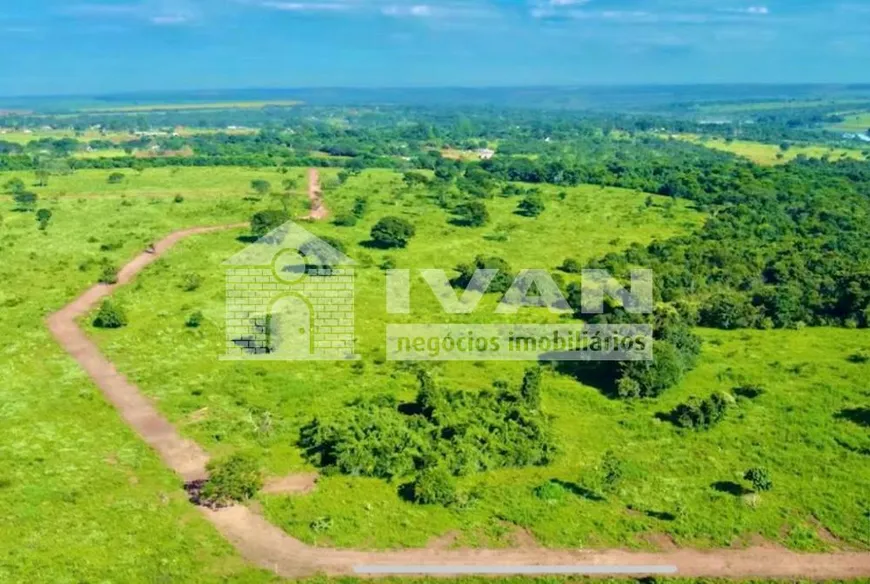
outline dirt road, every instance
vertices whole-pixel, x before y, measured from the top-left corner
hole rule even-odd
[[[703,551],[686,549],[663,552],[634,552],[619,550],[552,550],[528,546],[515,549],[444,550],[437,547],[389,552],[369,552],[311,547],[291,537],[244,505],[218,510],[200,508],[203,514],[249,561],[286,577],[309,576],[319,572],[334,575],[354,573],[355,566],[365,565],[462,566],[467,570],[471,567],[539,565],[555,566],[562,565],[676,566],[679,575],[690,577],[844,579],[870,576],[870,552],[852,552],[821,554],[799,554],[774,546]],[[76,324],[76,319],[88,313],[101,300],[132,280],[138,273],[184,238],[195,235],[244,226],[240,225],[192,228],[173,233],[155,245],[153,252],[140,254],[120,271],[118,285],[96,285],[47,320],[49,329],[60,344],[85,370],[127,423],[159,454],[163,461],[186,481],[205,478],[208,455],[195,443],[182,437],[172,425],[160,415],[153,403],[123,376]],[[309,194],[319,197],[316,171],[312,170]],[[310,484],[313,478],[309,475],[289,483]]]
[[[304,218],[311,220],[322,220],[327,218],[329,214],[327,209],[323,203],[322,194],[319,177],[319,171],[315,168],[309,169],[308,188],[308,192],[310,204],[310,209],[309,214]]]

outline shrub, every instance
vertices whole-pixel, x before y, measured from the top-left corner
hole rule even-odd
[[[125,313],[122,308],[114,303],[109,299],[105,299],[101,305],[94,319],[93,324],[96,328],[116,329],[127,325],[127,318]]]
[[[51,210],[42,208],[38,210],[36,214],[36,219],[39,225],[39,229],[44,231],[47,227],[53,215]]]
[[[118,172],[114,172],[109,175],[107,180],[108,184],[119,184],[124,181],[125,177],[123,173]]]
[[[492,280],[486,290],[480,290],[481,292],[500,293],[504,293],[508,291],[513,284],[515,277],[510,266],[504,259],[494,256],[489,257],[479,256],[475,258],[474,264],[461,264],[455,269],[460,273],[453,281],[453,285],[460,288],[467,288],[472,281],[475,271],[484,269],[491,270],[497,270],[498,272]]]
[[[188,318],[185,323],[188,328],[197,328],[201,325],[204,320],[204,314],[200,311],[196,311],[191,314]]]
[[[371,231],[371,239],[377,246],[388,248],[401,248],[406,246],[408,242],[416,233],[415,227],[410,223],[402,218],[394,217],[385,217],[377,222]]]
[[[458,206],[454,212],[457,218],[457,222],[463,225],[471,227],[479,227],[487,224],[490,220],[490,216],[486,205],[480,201],[472,201]]]
[[[196,290],[201,287],[202,281],[201,276],[195,273],[187,273],[183,278],[182,284],[182,288],[184,291],[191,292]]]
[[[33,211],[39,198],[37,194],[31,192],[19,191],[14,194],[13,199],[16,205],[16,209],[20,211]]]
[[[567,491],[563,485],[556,481],[550,480],[534,489],[533,494],[539,499],[549,502],[558,502],[563,500],[567,496]]]
[[[271,188],[271,184],[267,181],[263,179],[256,179],[251,181],[251,188],[259,195],[264,195],[270,192]]]
[[[565,273],[576,274],[582,272],[582,266],[578,259],[572,258],[566,258],[562,264],[559,269]]]
[[[617,457],[613,451],[609,450],[603,455],[600,467],[602,489],[606,492],[613,492],[621,481],[623,476],[623,462]]]
[[[357,216],[351,213],[340,213],[336,215],[333,221],[333,225],[344,227],[351,227],[357,225],[358,220]]]
[[[354,202],[354,204],[351,212],[355,217],[359,218],[363,218],[367,212],[369,204],[368,203],[368,199],[364,197],[357,197]]]
[[[442,466],[434,466],[423,470],[418,474],[412,485],[413,495],[413,501],[419,504],[431,504],[447,506],[456,501],[457,495],[456,481],[452,474]]]
[[[262,237],[287,222],[290,218],[286,212],[279,210],[266,210],[255,213],[251,219],[251,232],[254,237]]]
[[[519,203],[517,210],[518,214],[528,217],[537,217],[546,209],[545,204],[542,198],[539,194],[533,194],[528,196]]]
[[[24,192],[26,189],[26,185],[22,179],[17,177],[11,179],[4,184],[4,188],[6,192],[15,195]]]
[[[769,473],[765,468],[759,467],[747,469],[744,475],[744,479],[748,481],[752,484],[753,489],[757,492],[769,491],[774,487]]]
[[[178,204],[184,202],[184,198],[182,195],[178,194],[176,194],[174,198],[174,202]]]
[[[242,502],[251,498],[262,488],[263,480],[257,461],[248,454],[236,453],[224,459],[210,461],[207,466],[209,477],[202,490],[202,498],[210,504],[219,506],[228,504],[235,501]]]
[[[728,405],[728,399],[720,393],[715,393],[703,401],[693,397],[686,402],[676,407],[671,415],[674,424],[680,427],[699,430],[708,429],[716,425],[724,418]]]
[[[110,285],[116,284],[118,280],[118,272],[116,267],[107,260],[101,261],[101,271],[98,280],[99,283]]]

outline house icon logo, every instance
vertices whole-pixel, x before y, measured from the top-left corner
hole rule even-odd
[[[354,360],[354,262],[328,241],[317,237],[291,221],[272,231],[223,263],[226,269],[226,353],[223,358],[229,360]]]

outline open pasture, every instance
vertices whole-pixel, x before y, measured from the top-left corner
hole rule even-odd
[[[505,546],[531,537],[547,546],[564,547],[693,545],[703,547],[741,546],[762,537],[803,551],[866,545],[866,494],[870,478],[860,465],[867,432],[847,413],[860,407],[867,364],[851,358],[869,344],[867,331],[814,329],[801,331],[700,332],[706,341],[700,366],[658,401],[616,402],[570,376],[548,370],[544,383],[544,410],[552,416],[562,452],[551,467],[481,473],[461,479],[470,503],[451,509],[409,504],[398,495],[400,483],[341,476],[322,477],[315,494],[303,496],[260,495],[259,503],[273,522],[309,543],[378,548],[424,545],[439,537],[456,545]],[[345,211],[361,192],[370,196],[370,210],[354,228],[310,223],[311,232],[338,238],[357,262],[357,363],[220,362],[223,345],[223,260],[245,246],[233,233],[214,234],[183,242],[116,297],[131,317],[129,327],[116,331],[90,330],[108,356],[151,397],[180,429],[216,455],[242,450],[256,453],[271,476],[311,470],[295,445],[299,429],[315,415],[336,415],[353,397],[391,394],[408,401],[417,392],[412,367],[384,360],[384,275],[379,266],[389,259],[396,267],[452,267],[481,253],[502,256],[514,266],[555,269],[567,256],[584,261],[638,241],[669,237],[697,225],[702,216],[682,206],[666,211],[658,197],[646,208],[644,195],[623,190],[580,187],[563,190],[544,186],[548,208],[537,220],[514,215],[516,198],[490,199],[491,224],[480,228],[459,227],[422,192],[404,189],[398,175],[384,171],[369,171],[326,193],[326,205],[335,212]],[[707,432],[680,431],[661,417],[691,396],[705,397],[717,390],[730,392],[736,401],[725,422]],[[517,384],[525,363],[450,363],[432,367],[440,382],[454,388],[482,391],[498,379]],[[417,235],[405,250],[383,251],[364,246],[373,221],[387,214],[405,217],[417,225]],[[428,290],[417,281],[408,322],[495,322],[494,297],[486,296],[479,314],[444,317]],[[599,464],[605,450],[613,450],[625,463],[625,478],[616,492],[601,492]],[[770,493],[752,494],[741,479],[744,469],[758,464],[771,468],[776,486]],[[206,322],[195,331],[184,326],[192,311],[202,311]],[[203,285],[191,292],[181,290],[187,274],[199,275]],[[738,387],[762,386],[763,394],[752,399],[739,396]],[[532,310],[519,318],[558,318]],[[553,480],[557,486],[544,497],[539,488]]]

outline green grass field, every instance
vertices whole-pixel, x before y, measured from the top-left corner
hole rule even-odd
[[[704,137],[692,134],[673,134],[671,138],[683,140],[702,145],[706,147],[731,153],[748,159],[759,164],[766,165],[784,164],[796,158],[800,155],[818,159],[827,157],[831,160],[849,158],[866,161],[867,157],[861,149],[834,148],[826,146],[792,146],[784,152],[778,145],[739,140],[728,141],[717,137]]]
[[[0,187],[13,177],[21,178],[31,190],[41,197],[108,197],[112,198],[163,197],[181,195],[186,198],[206,197],[211,198],[224,195],[242,197],[253,194],[249,183],[256,179],[264,179],[270,182],[273,191],[281,192],[284,179],[295,179],[298,184],[296,194],[303,197],[307,179],[304,169],[295,169],[287,174],[278,173],[275,169],[252,169],[236,167],[199,168],[195,167],[148,168],[140,173],[130,169],[97,170],[91,169],[80,170],[68,175],[50,177],[47,187],[38,187],[33,172],[10,172],[0,174]],[[121,183],[109,184],[108,176],[118,171],[126,177]],[[336,172],[327,172],[325,176],[332,176]]]
[[[552,414],[563,452],[555,464],[546,468],[498,471],[467,477],[462,486],[480,496],[475,504],[462,510],[415,506],[399,499],[396,484],[364,478],[324,477],[315,493],[306,497],[260,496],[260,503],[270,519],[295,536],[316,544],[378,548],[421,545],[449,533],[457,545],[510,545],[521,529],[548,546],[605,546],[654,547],[665,536],[682,545],[714,547],[745,543],[759,536],[802,550],[868,545],[866,509],[870,475],[861,469],[861,448],[867,448],[866,432],[858,424],[835,417],[841,411],[861,404],[867,365],[847,361],[870,341],[867,331],[817,330],[727,333],[701,330],[706,342],[701,366],[657,402],[615,402],[570,377],[550,372],[545,377],[545,410]],[[359,192],[370,192],[374,207],[358,227],[338,228],[325,223],[310,225],[314,233],[338,237],[357,261],[357,334],[362,363],[239,363],[218,361],[223,347],[223,260],[244,246],[229,232],[187,240],[117,296],[130,313],[130,326],[117,332],[91,330],[103,348],[185,433],[218,455],[241,449],[256,452],[271,475],[309,469],[294,444],[300,427],[314,415],[336,413],[354,396],[387,393],[411,399],[417,389],[410,368],[384,361],[384,275],[377,266],[388,256],[400,267],[450,267],[484,252],[508,258],[515,267],[555,268],[568,255],[584,261],[635,242],[667,237],[696,226],[702,217],[686,208],[677,208],[669,219],[661,207],[644,208],[645,195],[595,187],[570,188],[561,202],[555,188],[546,188],[549,209],[536,220],[513,215],[516,200],[499,198],[488,202],[493,218],[490,226],[474,229],[451,226],[445,212],[421,200],[421,193],[403,193],[398,175],[375,170],[327,194],[328,206],[341,212]],[[767,392],[756,400],[740,400],[725,422],[708,433],[683,433],[655,417],[688,398],[744,385],[760,384]],[[517,383],[525,363],[446,363],[435,367],[438,378],[451,387],[479,390],[500,379]],[[386,214],[404,215],[417,225],[418,234],[405,251],[383,252],[360,247],[373,221]],[[627,478],[619,492],[597,501],[596,467],[606,449],[615,449],[627,463]],[[745,468],[760,464],[772,468],[777,488],[759,498],[733,493]],[[414,287],[412,322],[440,321],[438,307],[424,287]],[[559,502],[540,501],[532,491],[551,478],[563,481],[569,493]],[[181,279],[190,272],[202,276],[205,284],[196,292],[180,292]],[[184,320],[195,309],[206,314],[207,324],[196,331],[185,328]],[[494,299],[486,297],[483,319],[492,323]],[[556,318],[533,311],[519,316],[525,319]],[[452,318],[462,322],[477,322],[479,315]]]
[[[830,125],[830,129],[839,131],[848,132],[870,133],[870,112],[852,112],[847,114],[843,114],[845,121]]]
[[[444,536],[457,545],[504,546],[530,534],[545,545],[655,547],[667,536],[680,545],[722,546],[764,537],[800,550],[867,546],[868,472],[860,451],[868,448],[866,429],[836,414],[865,404],[868,366],[848,359],[870,343],[868,331],[810,329],[801,331],[735,332],[700,331],[706,341],[702,365],[657,402],[625,403],[608,399],[592,388],[552,371],[545,374],[543,407],[552,415],[562,452],[552,467],[484,473],[463,479],[463,487],[478,494],[477,502],[461,510],[412,505],[397,497],[398,484],[353,477],[323,477],[314,494],[298,497],[260,495],[257,503],[276,525],[312,544],[376,548],[416,546]],[[39,231],[32,213],[15,212],[9,196],[0,196],[0,329],[8,337],[0,360],[3,431],[0,435],[0,497],[6,529],[0,530],[0,581],[268,582],[272,576],[248,567],[185,499],[179,480],[128,430],[75,363],[53,343],[42,319],[96,281],[102,256],[119,265],[162,235],[181,227],[245,221],[255,210],[277,206],[275,200],[251,198],[249,180],[264,177],[277,187],[285,176],[274,171],[216,168],[128,172],[127,185],[108,185],[106,171],[80,171],[35,190],[54,215],[46,232]],[[121,370],[157,401],[162,412],[215,456],[240,449],[255,452],[270,475],[310,469],[294,444],[300,427],[315,414],[337,413],[354,396],[388,393],[411,399],[417,389],[410,368],[384,360],[384,274],[378,267],[388,256],[400,267],[452,267],[481,253],[504,256],[516,268],[554,268],[569,256],[583,261],[629,245],[696,229],[704,217],[681,203],[669,211],[658,196],[648,209],[644,193],[588,186],[566,189],[543,187],[548,209],[536,220],[515,215],[516,197],[488,200],[493,221],[483,228],[458,227],[420,191],[406,192],[398,173],[370,171],[325,194],[332,212],[348,210],[356,196],[367,193],[372,205],[368,215],[356,227],[340,228],[326,222],[308,225],[313,232],[339,238],[357,262],[357,348],[363,363],[222,362],[224,285],[222,261],[244,247],[244,229],[185,240],[116,296],[129,313],[130,326],[113,332],[87,329]],[[753,401],[741,400],[725,422],[706,433],[682,433],[654,417],[693,395],[703,396],[751,382],[765,387],[765,394]],[[479,391],[499,379],[518,382],[524,363],[446,363],[434,368],[439,380],[452,387]],[[388,252],[362,247],[372,223],[386,214],[405,216],[419,229],[408,249]],[[606,449],[614,449],[627,465],[620,491],[597,500],[597,464]],[[747,467],[760,464],[771,467],[776,488],[758,498],[728,492]],[[416,282],[409,322],[443,319],[432,295]],[[566,495],[558,501],[541,501],[532,490],[550,479],[564,480]],[[204,279],[197,291],[182,291],[182,280],[192,272]],[[203,311],[207,322],[197,330],[183,324],[195,310]],[[484,299],[483,319],[495,321],[493,297]],[[304,213],[306,200],[300,192],[291,202],[294,214]],[[530,321],[557,317],[531,310],[518,316]],[[285,175],[303,180],[304,168]],[[451,318],[474,323],[479,315]]]
[[[203,198],[192,197],[180,205],[169,199],[136,198],[129,206],[118,197],[95,198],[45,197],[41,203],[55,213],[46,233],[38,231],[33,213],[13,212],[9,196],[0,195],[0,328],[5,338],[0,359],[0,511],[0,582],[272,582],[272,575],[250,568],[186,500],[180,481],[127,426],[104,400],[79,366],[54,343],[42,320],[94,283],[98,272],[93,260],[104,255],[119,263],[141,251],[147,242],[180,227],[245,220],[254,204],[232,194]],[[111,250],[99,251],[105,243]]]

